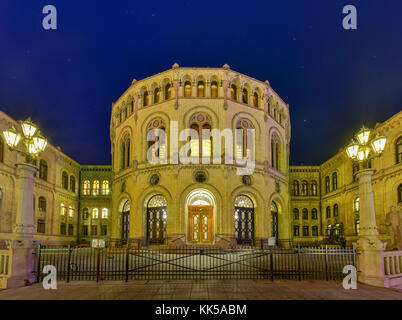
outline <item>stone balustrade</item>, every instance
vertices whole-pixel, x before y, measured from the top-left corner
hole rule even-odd
[[[382,273],[383,271],[384,285],[386,287],[397,287],[402,286],[402,251],[385,251],[381,253],[381,257],[383,264],[383,268]]]
[[[5,289],[7,286],[7,280],[11,273],[11,269],[12,251],[9,249],[0,250],[0,289]]]

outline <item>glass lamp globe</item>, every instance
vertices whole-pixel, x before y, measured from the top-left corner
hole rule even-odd
[[[7,144],[10,148],[15,148],[18,144],[21,138],[21,136],[16,130],[14,126],[11,127],[13,128],[4,131],[3,134],[4,137]]]
[[[37,130],[37,126],[34,124],[30,118],[28,118],[28,119],[23,122],[22,122],[21,126],[25,137],[29,139],[33,137],[35,134]]]
[[[370,152],[370,148],[366,146],[364,146],[359,149],[357,154],[357,158],[359,161],[363,161],[367,159]]]
[[[27,145],[28,153],[32,156],[36,156],[39,152],[34,143],[32,142],[28,142]]]
[[[43,152],[45,149],[47,145],[47,141],[40,133],[33,138],[33,143],[35,147],[38,152],[39,153]]]
[[[371,143],[371,145],[373,149],[376,154],[381,154],[384,150],[386,142],[386,137],[379,134],[378,133]]]
[[[356,158],[358,153],[359,147],[358,143],[352,140],[351,142],[346,148],[347,156],[348,154],[349,158],[354,159]]]
[[[366,145],[369,139],[370,134],[370,130],[367,128],[363,126],[360,130],[358,134],[357,133],[357,138],[359,141],[361,145]]]

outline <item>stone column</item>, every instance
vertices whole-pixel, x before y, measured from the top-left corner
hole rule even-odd
[[[382,278],[383,268],[383,262],[381,258],[381,253],[385,248],[386,244],[381,242],[378,238],[378,232],[376,224],[374,201],[371,180],[375,170],[373,169],[363,169],[356,174],[359,181],[360,207],[360,227],[358,240],[356,244],[357,254],[358,252],[357,263],[357,267],[360,272],[358,275],[358,280],[363,283],[376,286],[384,286],[384,282]]]
[[[38,169],[36,166],[24,163],[16,164],[17,170],[16,195],[17,210],[16,215],[16,222],[13,228],[13,238],[11,239],[12,261],[11,276],[7,281],[7,288],[17,287],[27,285],[34,283],[35,277],[33,273],[34,269],[34,257],[33,253],[39,242],[32,237],[35,229],[34,222],[33,193],[33,187],[34,175]]]

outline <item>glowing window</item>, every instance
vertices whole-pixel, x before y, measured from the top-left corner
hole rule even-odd
[[[184,85],[184,96],[187,97],[191,97],[191,85],[190,81],[186,81]]]
[[[83,194],[86,195],[90,195],[90,181],[88,180],[84,180],[83,185]]]
[[[62,203],[60,206],[60,212],[62,216],[65,216],[66,214],[66,208],[64,204]]]
[[[216,81],[213,81],[211,84],[211,97],[213,98],[217,98],[218,96],[218,85]]]
[[[108,180],[104,180],[102,183],[102,195],[108,195],[109,193],[109,182]]]
[[[100,184],[99,180],[95,180],[94,182],[93,180],[93,195],[99,195],[100,185]]]
[[[108,219],[108,209],[107,208],[103,208],[102,211],[102,219]]]
[[[98,208],[93,208],[92,211],[92,219],[98,219],[99,215],[99,211]]]

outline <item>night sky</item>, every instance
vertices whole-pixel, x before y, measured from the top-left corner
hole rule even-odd
[[[387,119],[402,109],[402,1],[396,0],[339,1],[335,0],[227,1],[131,1],[1,0],[0,5],[0,109],[16,119],[24,119],[30,116],[41,128],[52,144],[61,146],[64,152],[81,163],[110,163],[110,149],[109,126],[111,105],[129,86],[134,78],[138,80],[170,68],[176,62],[185,67],[220,67],[226,63],[233,69],[262,81],[269,80],[273,88],[290,106],[292,129],[291,164],[320,164],[336,153],[362,125],[372,126]],[[48,4],[56,5],[58,15],[58,29],[49,31],[42,29],[42,8]],[[351,3],[357,7],[357,30],[344,30],[342,26],[342,7]]]

